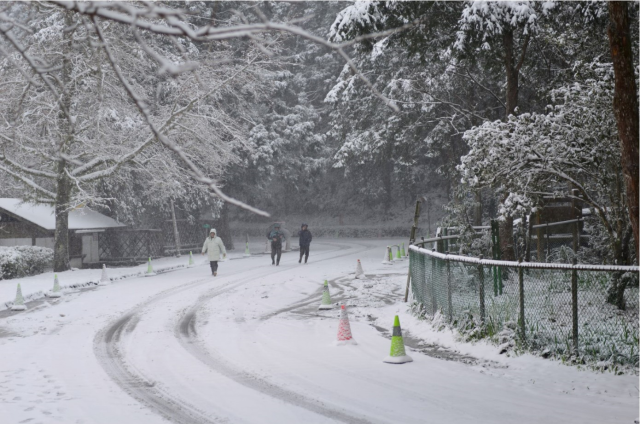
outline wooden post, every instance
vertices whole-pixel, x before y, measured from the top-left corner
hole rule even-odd
[[[420,200],[417,200],[415,209],[413,226],[412,226],[410,235],[409,246],[414,243],[415,240],[418,223],[420,212]],[[412,256],[410,252],[409,257],[410,260],[409,265],[409,269],[407,279],[407,283],[405,293],[404,302],[406,303],[408,300],[408,296],[411,279],[411,268]]]
[[[544,252],[543,241],[543,237],[542,230],[540,227],[536,229],[537,243],[537,262],[544,262],[543,259]],[[536,216],[536,224],[541,224],[541,211],[537,209]]]
[[[420,206],[421,202],[417,199],[415,209],[413,226],[412,227],[410,237],[410,244],[415,241],[416,235],[416,231],[417,229],[420,212]]]
[[[550,241],[549,228],[549,224],[547,220],[546,222],[546,226],[545,230],[546,234],[546,257],[544,262],[548,262],[547,261],[550,256]]]
[[[531,261],[531,243],[532,233],[533,219],[533,215],[530,215],[528,219],[527,241],[525,259],[526,263]]]
[[[576,255],[578,251],[580,243],[579,238],[580,237],[579,233],[579,229],[580,221],[575,221],[572,231],[573,239],[573,246],[574,255]],[[574,219],[581,219],[581,207],[578,211],[578,203],[575,198],[578,194],[577,190],[573,188],[572,193],[573,197],[574,196],[571,200],[573,216]]]

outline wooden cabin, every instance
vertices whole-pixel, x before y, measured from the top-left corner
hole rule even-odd
[[[25,203],[20,199],[10,198],[0,198],[0,246],[12,246],[27,245],[54,248],[55,223],[54,205]],[[89,264],[99,262],[99,234],[109,229],[122,228],[126,226],[111,218],[87,207],[80,207],[69,212],[69,247],[70,263],[72,267],[81,268]]]

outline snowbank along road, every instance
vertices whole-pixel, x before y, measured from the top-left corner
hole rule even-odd
[[[17,423],[244,423],[632,423],[638,412],[637,377],[590,373],[529,356],[506,358],[497,354],[493,346],[460,344],[444,332],[436,333],[407,313],[407,305],[401,302],[408,263],[381,266],[383,243],[377,240],[314,240],[309,265],[299,265],[297,253],[284,254],[280,267],[270,266],[270,258],[261,255],[221,263],[218,277],[212,277],[201,256],[198,266],[148,278],[133,278],[90,290],[66,294],[59,302],[46,301],[28,311],[0,319],[0,423]],[[441,358],[409,350],[415,362],[399,366],[381,363],[389,348],[388,334],[378,330],[391,327],[394,314],[400,314],[405,332],[420,351],[435,345],[445,352]],[[339,310],[317,311],[324,279],[329,280],[333,301],[350,305],[352,330],[358,346],[334,346]],[[369,279],[353,281],[356,259],[361,259]]]

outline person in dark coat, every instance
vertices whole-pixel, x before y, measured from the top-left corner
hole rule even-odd
[[[300,255],[299,263],[301,263],[303,255],[305,258],[305,262],[306,264],[309,256],[309,252],[310,244],[312,240],[312,233],[308,230],[308,226],[305,222],[301,225],[301,229],[298,234],[299,235]]]
[[[271,241],[271,253],[272,265],[280,266],[279,264],[282,252],[282,242],[284,239],[284,233],[280,229],[280,224],[275,224],[272,230],[267,234],[267,238]]]

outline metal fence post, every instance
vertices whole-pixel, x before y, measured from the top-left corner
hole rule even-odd
[[[524,287],[523,268],[519,266],[518,270],[519,288],[519,296],[520,316],[519,320],[521,337],[523,341],[526,339],[525,326],[525,317],[524,294]],[[522,258],[520,258],[519,263],[522,264]]]
[[[578,351],[578,295],[577,274],[577,270],[572,268],[571,281],[572,303],[572,334],[573,348],[575,353],[579,352]],[[574,267],[577,263],[577,259],[573,257],[572,263]]]
[[[481,263],[478,267],[479,277],[479,291],[480,313],[480,320],[483,325],[485,321],[485,308],[484,285],[484,275],[483,266]],[[479,254],[479,259],[482,260],[483,256]]]
[[[446,259],[447,275],[447,294],[448,312],[449,322],[453,321],[452,317],[453,313],[452,308],[452,289],[451,284],[452,286],[451,279],[450,262],[448,258]],[[450,252],[446,252],[447,256]]]
[[[432,313],[434,316],[437,311],[437,303],[435,286],[436,276],[436,267],[437,265],[435,257],[431,256],[431,279],[429,287],[431,297],[432,309]]]

